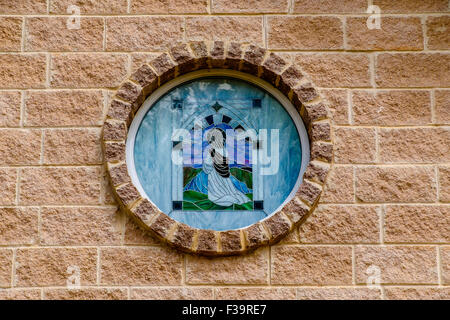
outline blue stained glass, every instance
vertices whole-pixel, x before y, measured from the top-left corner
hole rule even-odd
[[[161,210],[176,220],[197,228],[217,230],[238,229],[252,224],[270,215],[282,205],[297,184],[302,161],[301,142],[294,122],[282,105],[271,94],[254,85],[239,79],[220,77],[222,78],[203,78],[184,83],[166,93],[148,110],[141,122],[135,137],[134,152],[135,170],[140,183],[148,198]],[[191,141],[184,141],[185,137],[178,142],[173,142],[173,134],[179,129],[184,129]],[[269,167],[275,159],[271,158],[276,153],[275,147],[279,154],[277,170],[268,174],[261,169]],[[173,163],[172,154],[179,147],[182,163]],[[260,160],[260,151],[269,156],[268,165]],[[252,130],[257,136],[245,135]]]

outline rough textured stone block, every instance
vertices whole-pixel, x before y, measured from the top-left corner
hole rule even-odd
[[[380,240],[380,229],[379,225],[380,215],[380,208],[375,206],[354,206],[332,205],[320,205],[303,224],[299,226],[300,241],[304,243],[378,243]]]
[[[14,17],[0,17],[0,51],[21,51],[22,26],[22,18]]]
[[[0,226],[0,232],[1,236],[0,241],[0,245],[32,245],[37,243],[38,225],[38,208],[13,207],[15,208],[0,208],[0,218],[2,222]]]
[[[21,93],[13,91],[0,91],[0,127],[15,127],[19,126],[21,117]]]
[[[23,0],[15,1],[11,2],[11,1],[4,0],[0,2],[0,12],[3,14],[27,14],[25,15],[34,14],[45,14],[47,11],[47,0]]]
[[[446,53],[385,53],[377,56],[376,61],[376,81],[378,86],[383,87],[448,87],[450,84],[450,74],[448,71],[450,67],[450,54]]]
[[[361,284],[370,282],[369,276],[377,276],[375,270],[380,270],[380,284],[434,284],[438,282],[436,260],[436,248],[429,246],[383,246],[381,247],[359,246],[355,248],[356,278],[356,282]]]
[[[373,4],[378,6],[382,8],[384,13],[412,13],[435,12],[448,12],[448,0],[431,0],[427,1],[419,0],[398,0],[394,1],[388,0],[374,0]]]
[[[343,87],[371,87],[370,81],[369,60],[368,55],[360,53],[323,53],[303,54],[297,54],[295,60],[311,78],[316,85],[322,87],[336,88]]]
[[[268,18],[268,46],[272,49],[290,50],[299,49],[311,49],[324,50],[339,49],[343,48],[343,30],[342,21],[336,17],[304,17],[274,16]]]
[[[186,18],[186,35],[189,40],[219,40],[238,41],[260,45],[263,45],[262,22],[262,17],[225,17],[215,17],[190,17]]]
[[[321,197],[320,201],[324,203],[354,203],[354,170],[352,167],[348,167],[334,166],[331,170],[324,187],[324,191]]]
[[[439,188],[440,192],[439,197],[440,201],[446,202],[450,202],[450,166],[442,166],[438,168],[439,180]]]
[[[132,0],[130,9],[131,13],[136,14],[170,14],[207,13],[208,1],[206,0]]]
[[[439,123],[446,124],[450,123],[450,90],[436,90],[435,93],[435,104],[436,122]]]
[[[123,222],[120,217],[116,212],[116,208],[96,208],[84,207],[70,208],[55,207],[51,208],[43,208],[41,214],[40,239],[41,245],[109,245],[120,244]]]
[[[64,17],[35,17],[26,19],[26,38],[25,49],[28,51],[103,51],[103,40],[104,18],[87,18],[81,17],[79,21],[80,23],[80,28],[67,28],[68,18]]]
[[[381,290],[376,288],[355,288],[351,287],[331,288],[309,287],[311,288],[297,288],[296,291],[297,295],[297,299],[304,300],[381,300]]]
[[[378,91],[353,91],[352,95],[353,111],[353,118],[354,124],[359,125],[422,125],[431,123],[431,100],[429,91],[401,90],[403,91],[387,91],[382,90]]]
[[[49,164],[97,164],[101,163],[102,157],[100,139],[101,132],[99,128],[93,128],[89,129],[61,129],[45,130],[44,147],[44,163]]]
[[[41,290],[39,289],[3,289],[5,290],[0,290],[0,299],[3,300],[40,300],[41,298]]]
[[[344,246],[340,247],[302,246],[278,246],[272,248],[272,263],[271,284],[288,285],[294,284],[305,285],[314,285],[318,284],[339,285],[351,284],[352,280],[352,258],[351,247]]]
[[[80,289],[44,289],[44,299],[51,300],[126,300],[128,296],[127,289],[125,288],[84,288]]]
[[[182,278],[182,255],[172,249],[165,247],[145,247],[141,248],[106,248],[101,250],[101,284],[108,285],[180,285]]]
[[[159,51],[164,49],[174,42],[183,38],[184,26],[182,17],[110,17],[106,19],[107,31],[106,47],[108,51]]]
[[[49,286],[65,286],[74,282],[74,278],[69,277],[79,275],[80,285],[93,285],[96,281],[97,249],[93,248],[29,248],[25,249],[18,249],[16,255],[15,285],[22,287]]]
[[[434,202],[436,199],[436,188],[435,173],[433,167],[369,167],[365,168],[356,168],[356,196],[359,201],[366,202]]]
[[[294,13],[298,13],[302,14],[309,13],[334,13],[332,14],[341,13],[364,13],[367,8],[367,1],[363,0],[342,0],[338,1],[328,0],[294,0]]]
[[[132,289],[131,294],[131,299],[140,300],[213,300],[213,288],[191,288],[187,287],[179,288],[166,288],[162,287],[160,288],[136,288]]]
[[[239,0],[215,0],[212,4],[212,12],[215,13],[287,13],[288,9],[288,0],[258,0],[260,1],[252,0],[243,2]]]
[[[387,287],[384,289],[385,293],[385,298],[392,300],[450,300],[450,288],[446,287],[425,287],[421,286],[419,287]]]
[[[67,8],[71,5],[75,5],[79,7],[81,14],[123,14],[127,13],[127,0],[91,0],[87,1],[83,0],[50,0],[50,5],[49,7],[50,13],[61,14],[67,14]]]
[[[241,256],[214,258],[200,257],[188,255],[186,267],[186,282],[190,284],[267,284],[268,268],[268,252],[265,248],[247,255]]]
[[[341,127],[335,129],[335,151],[334,155],[336,163],[371,163],[375,162],[376,152],[376,133],[375,129],[369,128],[347,128]]]
[[[127,65],[127,56],[123,54],[95,53],[82,53],[78,54],[56,54],[52,55],[51,64],[51,77],[50,82],[52,87],[70,87],[79,88],[102,87],[115,87],[119,85],[127,73],[126,67]]]
[[[12,263],[13,255],[13,251],[10,249],[2,249],[4,248],[0,249],[0,288],[9,287],[11,286]],[[1,294],[3,290],[0,290],[0,294]]]
[[[382,17],[382,27],[379,29],[369,29],[367,26],[368,17],[356,17],[354,18],[347,18],[346,22],[347,24],[348,48],[352,50],[422,50],[424,46],[423,43],[423,32],[420,18],[416,17]]]
[[[296,294],[294,288],[251,288],[253,287],[245,288],[237,288],[228,287],[224,288],[215,288],[215,298],[218,300],[291,300],[295,299]]]
[[[348,91],[344,89],[320,89],[321,96],[327,100],[331,116],[330,118],[333,124],[340,125],[345,125],[350,124],[349,117],[349,98]]]
[[[98,204],[100,195],[100,168],[96,167],[65,167],[58,168],[45,167],[41,168],[28,168],[22,170],[20,185],[20,203],[28,205],[47,204],[60,204],[64,205],[73,204]]]
[[[427,45],[428,49],[437,50],[450,50],[450,38],[448,34],[450,30],[450,16],[439,16],[437,17],[428,17],[426,22],[427,30]]]
[[[19,129],[4,129],[0,131],[0,164],[5,165],[25,165],[38,164],[40,160],[41,150],[41,137],[42,133],[41,130]]]
[[[103,96],[101,91],[65,90],[59,91],[34,91],[26,93],[25,106],[25,126],[45,126],[49,127],[56,126],[84,126],[97,125],[101,124],[103,117]]]
[[[385,233],[384,238],[385,242],[402,243],[410,242],[414,243],[444,243],[449,242],[450,236],[450,207],[446,206],[424,206],[402,205],[395,205],[393,206],[387,206],[385,212],[384,224]]]
[[[450,283],[450,246],[445,246],[440,249],[442,274],[442,282],[447,285],[449,285]]]
[[[388,163],[429,163],[450,162],[450,128],[409,128],[389,129],[380,129],[379,136],[379,145],[380,161]]]
[[[10,89],[19,88],[41,88],[45,86],[46,76],[46,56],[43,54],[2,54],[0,57],[0,88],[6,88]]]
[[[15,203],[16,197],[17,170],[12,168],[0,168],[0,184],[2,187],[0,190],[0,205],[12,205]]]

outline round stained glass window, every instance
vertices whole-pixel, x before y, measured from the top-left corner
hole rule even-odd
[[[246,227],[266,218],[281,209],[294,195],[301,183],[303,173],[309,160],[309,147],[308,138],[301,118],[287,98],[265,82],[228,76],[213,76],[181,77],[159,89],[144,102],[130,127],[127,144],[127,161],[133,183],[143,195],[163,212],[175,220],[196,228],[222,231]]]

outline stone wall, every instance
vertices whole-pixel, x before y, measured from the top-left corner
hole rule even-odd
[[[343,298],[355,299],[450,298],[450,14],[447,0],[259,0],[1,0],[0,10],[0,298],[54,299],[77,298],[153,299],[188,298],[201,299],[258,298],[292,299]],[[326,98],[333,115],[334,154],[332,168],[319,204],[303,224],[280,243],[240,257],[206,258],[183,254],[160,243],[144,232],[118,210],[102,163],[101,130],[113,92],[140,66],[177,41],[220,40],[254,44],[278,53],[305,73]],[[365,11],[371,2],[381,8],[381,29],[368,29]],[[81,11],[80,29],[67,28],[74,20],[66,10],[71,5],[77,5]],[[67,284],[74,284],[79,277],[81,287],[69,290]]]

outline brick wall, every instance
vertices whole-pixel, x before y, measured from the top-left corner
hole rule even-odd
[[[163,298],[267,298],[287,299],[322,298],[378,299],[403,298],[450,298],[450,18],[448,0],[259,0],[0,0],[0,298],[54,299],[67,298]],[[102,164],[100,136],[106,110],[114,89],[143,62],[180,40],[214,40],[250,42],[281,53],[306,72],[328,100],[333,113],[334,163],[319,205],[308,220],[279,244],[241,257],[209,259],[182,254],[159,243],[139,229],[117,210]],[[381,29],[369,30],[366,25],[369,1],[379,6],[382,12]],[[82,16],[80,29],[67,29],[67,7],[78,4]],[[68,290],[67,280],[80,275],[81,289]],[[381,286],[367,287],[379,276]]]

